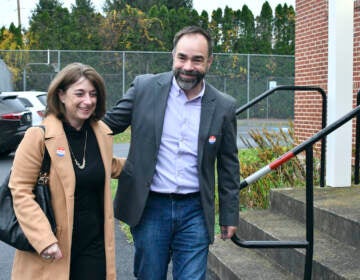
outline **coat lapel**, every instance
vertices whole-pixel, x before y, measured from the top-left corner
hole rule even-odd
[[[202,166],[201,163],[203,155],[204,146],[209,134],[210,127],[212,122],[215,111],[215,94],[207,87],[206,86],[205,91],[205,92],[202,98],[201,108],[200,123],[199,131],[198,148],[198,166]]]
[[[71,197],[74,195],[75,187],[75,175],[70,153],[68,143],[61,121],[54,116],[50,116],[44,121],[45,129],[45,144],[48,150],[51,160],[51,166],[55,169],[57,174],[59,178],[63,179],[59,181],[62,183],[64,191],[67,197]]]
[[[155,109],[154,112],[154,121],[155,135],[155,139],[156,147],[159,147],[160,144],[163,127],[164,119],[166,108],[168,98],[171,86],[172,73],[171,75],[169,72],[169,75],[167,75],[162,79],[157,82],[154,88],[154,100],[153,99]]]

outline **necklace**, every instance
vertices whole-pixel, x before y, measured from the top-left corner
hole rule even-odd
[[[86,162],[85,156],[86,152],[87,140],[88,133],[87,135],[87,131],[86,129],[85,137],[84,150],[83,155],[82,164],[79,163],[76,158],[71,148],[70,143],[69,144],[69,148],[72,156],[77,167],[82,170],[83,169],[85,168]]]

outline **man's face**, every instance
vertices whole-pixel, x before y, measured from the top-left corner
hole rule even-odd
[[[206,39],[203,35],[199,34],[188,34],[182,36],[178,42],[173,52],[173,72],[176,80],[179,86],[187,93],[190,91],[196,92],[198,93],[201,89],[202,85],[201,83],[212,62],[212,57],[208,57],[208,45]]]

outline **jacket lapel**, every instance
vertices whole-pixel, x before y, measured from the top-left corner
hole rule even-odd
[[[154,117],[155,139],[156,147],[159,147],[161,139],[161,136],[163,128],[164,119],[166,108],[168,98],[171,87],[171,83],[172,75],[170,71],[167,75],[157,82],[154,88],[154,93],[157,93],[152,95],[153,97],[154,95],[154,101],[153,99],[155,109],[154,112]]]
[[[63,184],[64,191],[67,197],[71,197],[74,195],[75,187],[75,175],[67,140],[61,121],[54,116],[50,116],[44,121],[45,129],[45,144],[48,150],[51,160],[51,165],[54,169],[59,178],[63,179],[59,181]]]
[[[204,147],[205,143],[208,139],[209,132],[212,121],[214,116],[215,110],[215,100],[216,100],[214,92],[207,87],[206,86],[205,91],[205,92],[202,98],[201,108],[200,123],[199,131],[198,148],[198,166],[202,166],[201,165],[203,154]]]

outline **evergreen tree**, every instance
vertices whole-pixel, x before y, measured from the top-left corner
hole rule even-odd
[[[137,8],[145,12],[148,12],[152,6],[156,5],[160,8],[163,4],[164,5],[170,10],[171,9],[178,9],[182,7],[191,8],[192,8],[193,4],[193,0],[106,0],[104,6],[104,11],[107,12],[114,10],[119,10],[123,9],[128,5],[133,6],[131,7]]]
[[[274,42],[275,40],[274,49],[275,54],[294,54],[295,40],[295,12],[292,6],[288,7],[285,3],[283,7],[280,3],[275,9],[274,30]]]
[[[172,23],[169,18],[171,18],[169,9],[164,5],[160,6],[160,8],[159,9],[157,5],[155,5],[149,10],[148,14],[150,18],[157,18],[162,24],[162,29],[159,29],[157,33],[157,38],[161,41],[162,41],[164,46],[164,50],[171,50],[172,48],[173,29]]]
[[[209,25],[209,30],[213,40],[213,51],[216,52],[221,52],[222,50],[222,9],[218,8],[218,9],[213,11],[211,17],[211,21]]]
[[[209,28],[209,16],[207,12],[208,11],[203,10],[200,15],[199,18],[199,26],[200,26],[206,30],[210,29]]]
[[[224,52],[231,52],[234,42],[236,35],[236,28],[234,18],[234,13],[232,9],[227,6],[226,6],[224,10],[224,13],[222,19],[221,30],[222,28],[221,34],[222,32],[222,44],[221,51]]]
[[[253,14],[247,5],[243,5],[241,12],[240,19],[240,30],[238,38],[235,43],[232,51],[238,53],[252,53],[254,49],[255,33],[255,25],[254,18]]]
[[[95,12],[95,9],[91,1],[92,0],[76,0],[74,5],[72,5],[71,19],[71,23],[73,27],[68,49],[85,50],[98,50],[102,49],[101,40],[99,34],[99,30],[101,23],[102,16],[98,13]]]
[[[261,15],[256,18],[256,26],[255,30],[256,36],[256,41],[255,46],[254,53],[269,54],[271,54],[272,50],[272,45],[273,23],[273,15],[271,7],[268,2],[267,0],[262,6],[261,13],[259,14]]]
[[[31,49],[41,49],[43,50],[50,49],[54,50],[59,49],[67,49],[71,34],[72,29],[70,17],[70,14],[67,8],[63,8],[61,4],[58,0],[40,0],[31,16],[30,22],[29,35],[30,40],[29,44]]]

